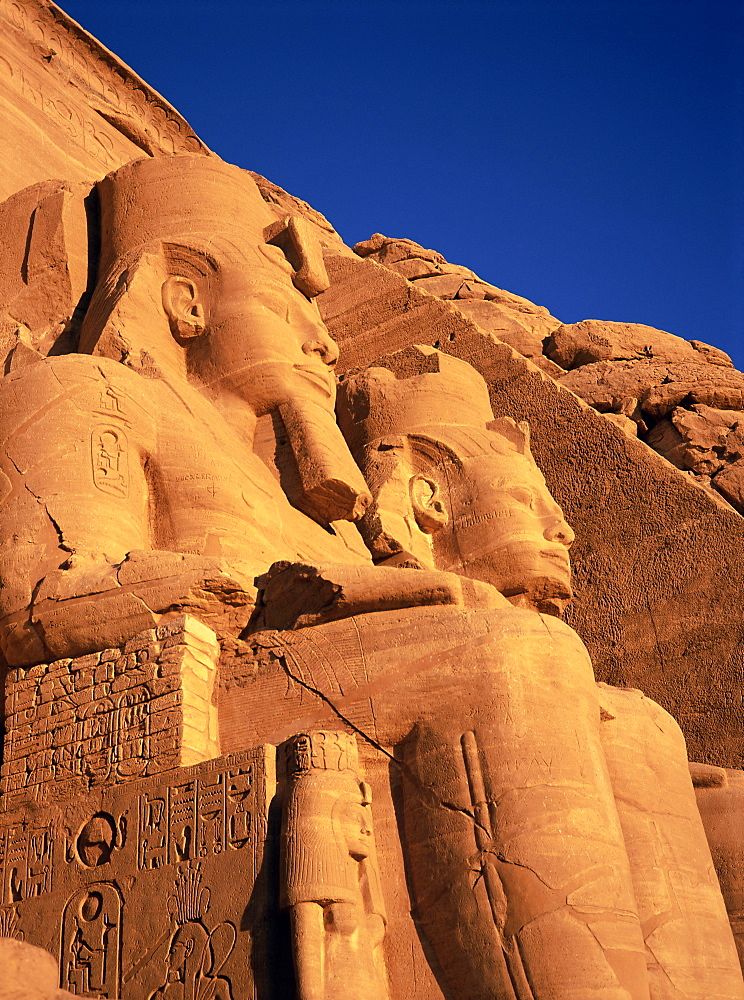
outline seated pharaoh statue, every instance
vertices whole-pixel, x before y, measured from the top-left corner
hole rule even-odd
[[[83,326],[78,353],[49,358],[9,373],[0,388],[4,498],[0,513],[1,643],[8,664],[22,664],[80,654],[121,641],[175,607],[198,609],[202,617],[234,610],[237,624],[246,624],[254,598],[253,578],[277,558],[366,562],[365,547],[329,523],[360,516],[369,497],[333,418],[337,349],[324,328],[312,298],[327,285],[320,249],[299,219],[276,220],[248,174],[213,157],[179,155],[133,162],[99,182],[101,245],[98,279]],[[282,477],[293,480],[295,507],[289,503],[281,484],[252,450],[259,419],[278,425],[290,444]]]
[[[352,523],[363,514],[370,496],[334,418],[336,346],[327,333],[313,300],[328,284],[320,246],[301,217],[275,218],[249,174],[214,157],[178,155],[134,161],[97,184],[101,237],[97,282],[83,323],[78,353],[44,358],[12,370],[0,383],[3,503],[0,509],[0,648],[9,665],[29,664],[116,645],[171,612],[191,610],[214,626],[238,633],[252,615],[256,592],[253,579],[278,559],[370,566],[370,556]],[[427,603],[418,582],[402,588],[397,577],[391,603]],[[452,576],[439,587],[441,600],[462,600],[460,583]]]
[[[342,382],[338,398],[333,366],[338,353],[312,300],[328,285],[320,249],[301,219],[276,217],[246,173],[213,157],[180,155],[135,161],[99,182],[101,246],[97,280],[81,331],[79,350],[13,368],[0,384],[3,501],[0,510],[0,647],[8,665],[23,667],[115,647],[167,616],[189,611],[234,643],[239,652],[219,668],[221,752],[290,742],[282,898],[292,917],[299,1000],[386,996],[380,953],[410,915],[442,997],[462,1000],[744,1000],[737,955],[692,792],[682,736],[671,717],[640,695],[596,685],[587,648],[560,615],[571,596],[569,549],[573,535],[530,453],[527,426],[493,418],[487,387],[471,366],[428,348],[411,348]],[[377,831],[379,857],[368,847],[371,800],[349,737],[354,733],[371,783],[390,782]],[[404,906],[384,908],[386,893],[406,896]],[[390,862],[402,844],[404,876]]]
[[[469,576],[495,594],[490,608],[432,607],[364,614],[335,622],[359,608],[343,567],[275,566],[262,582],[262,623],[276,630],[253,635],[255,661],[246,686],[225,705],[224,738],[240,742],[281,741],[300,718],[304,727],[344,722],[366,738],[388,765],[399,788],[399,819],[418,928],[435,955],[446,995],[462,1000],[554,998],[741,998],[744,990],[733,939],[690,783],[684,739],[674,719],[639,693],[596,685],[587,651],[576,633],[556,616],[571,595],[567,552],[573,536],[529,451],[528,426],[493,417],[485,383],[470,366],[429,348],[411,348],[340,384],[339,420],[371,488],[373,503],[359,525],[379,567],[412,566]]]

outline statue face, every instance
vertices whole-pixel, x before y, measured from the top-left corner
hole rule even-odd
[[[300,399],[312,401],[331,411],[335,401],[335,379],[333,368],[339,351],[327,333],[315,303],[307,298],[292,283],[293,269],[280,249],[270,245],[259,245],[249,263],[223,263],[209,295],[206,335],[197,339],[189,348],[192,367],[212,390],[230,392],[249,404],[256,414],[260,415],[287,401]]]
[[[337,831],[343,839],[349,855],[358,861],[364,860],[370,853],[372,830],[369,818],[369,808],[363,805],[358,791],[353,795],[344,795],[334,811],[334,820]]]
[[[554,599],[565,600],[571,597],[569,548],[575,536],[548,490],[543,477],[535,463],[516,453],[505,455],[489,453],[463,460],[461,469],[449,468],[438,477],[444,500],[448,507],[449,522],[432,537],[436,567],[492,584],[508,598],[525,595],[526,602],[538,607]]]

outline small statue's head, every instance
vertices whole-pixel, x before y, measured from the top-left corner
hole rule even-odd
[[[112,357],[145,371],[154,364],[180,373],[215,395],[234,395],[260,415],[299,393],[316,398],[323,407],[332,408],[335,395],[333,368],[339,352],[322,323],[314,298],[329,285],[320,246],[311,226],[301,217],[276,217],[262,197],[250,174],[211,156],[181,154],[135,161],[107,176],[98,186],[102,240],[98,282],[83,325],[80,351]]]
[[[377,564],[416,565],[453,572],[493,585],[514,604],[528,606],[547,613],[560,614],[571,596],[569,549],[574,536],[532,456],[529,444],[529,426],[506,418],[494,419],[485,382],[470,365],[428,348],[411,348],[385,360],[392,368],[372,368],[342,383],[338,405],[340,423],[372,491],[373,503],[360,526]]]

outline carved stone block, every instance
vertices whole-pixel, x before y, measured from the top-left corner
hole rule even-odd
[[[252,996],[258,959],[251,956],[254,939],[261,936],[261,917],[267,896],[264,889],[253,892],[262,861],[267,828],[267,806],[274,789],[273,748],[239,753],[120,785],[99,786],[60,805],[13,810],[0,815],[0,933],[45,948],[59,960],[59,986],[77,996],[147,1000],[174,995],[229,1000]]]
[[[217,717],[212,692],[219,649],[213,631],[196,619],[185,614],[139,634],[118,648],[71,659],[10,670],[6,682],[6,743],[0,781],[0,789],[9,802],[31,794],[38,798],[59,800],[90,788],[151,775],[182,765],[190,765],[219,756]]]

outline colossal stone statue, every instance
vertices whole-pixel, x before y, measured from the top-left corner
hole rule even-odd
[[[381,553],[382,561],[399,560],[409,551],[425,565],[457,570],[494,583],[515,605],[545,607],[571,593],[549,545],[558,539],[568,546],[573,538],[529,454],[528,429],[502,419],[477,432],[479,399],[481,421],[489,417],[487,397],[469,367],[429,349],[414,348],[382,361],[390,367],[370,369],[342,385],[341,412],[348,436],[372,489],[373,501],[361,525],[373,553]],[[633,892],[645,943],[651,993],[653,997],[707,997],[717,991],[737,996],[741,990],[740,975],[732,959],[725,912],[706,837],[691,789],[684,738],[673,717],[637,691],[621,691],[604,684],[598,686],[599,733],[629,861]],[[480,801],[486,800],[471,737],[463,738],[463,755],[470,785],[481,789]],[[519,452],[510,454],[489,432],[499,430]],[[474,541],[472,528],[479,522],[482,530]],[[538,543],[539,525],[546,543]]]
[[[633,697],[607,688],[597,692],[586,651],[572,629],[535,609],[558,611],[571,593],[566,551],[573,537],[529,453],[527,428],[493,419],[484,383],[469,366],[429,349],[411,348],[341,385],[340,421],[371,486],[373,501],[360,526],[378,563],[469,573],[502,595],[502,610],[386,612],[355,619],[356,656],[348,629],[320,622],[353,610],[352,590],[321,605],[304,568],[280,565],[266,578],[263,602],[283,604],[284,624],[317,622],[292,636],[273,634],[279,676],[323,697],[344,718],[355,717],[360,702],[370,699],[372,738],[397,758],[403,789],[402,819],[409,877],[422,927],[452,995],[461,998],[560,996],[660,997],[742,996],[742,984],[728,922],[690,785],[684,743],[676,723],[657,706],[635,706]],[[265,658],[244,709],[254,715],[251,739],[277,739],[287,718],[301,711],[290,692],[279,706],[277,680]],[[343,571],[326,567],[323,578],[343,589]],[[347,650],[342,665],[329,654],[334,647]],[[700,926],[708,926],[705,948],[698,947]],[[660,876],[674,895],[658,895]],[[263,699],[273,704],[270,715],[256,707]],[[257,646],[271,646],[269,637],[256,635]],[[639,757],[637,742],[654,749]],[[659,787],[669,786],[658,805]]]
[[[530,453],[528,426],[493,417],[486,384],[470,366],[431,349],[412,348],[342,382],[336,422],[335,348],[312,300],[328,284],[321,253],[303,219],[273,214],[247,174],[212,157],[177,155],[134,161],[98,184],[101,243],[95,284],[75,352],[43,358],[26,349],[1,382],[0,645],[12,672],[12,706],[24,739],[43,712],[77,725],[103,762],[129,742],[122,782],[142,772],[130,763],[159,740],[148,705],[153,693],[177,743],[194,718],[214,715],[213,691],[219,688],[219,738],[210,739],[211,756],[289,741],[281,833],[281,905],[289,910],[298,1000],[388,997],[390,976],[381,957],[402,928],[414,952],[408,898],[439,995],[458,1000],[743,1000],[744,991],[734,944],[694,801],[681,736],[670,717],[627,692],[598,689],[585,645],[560,616],[572,595],[568,550],[574,537]],[[210,784],[208,761],[186,779],[170,756],[173,778],[165,791],[138,785],[136,806],[91,808],[70,837],[85,874],[63,907],[61,985],[82,995],[113,995],[143,971],[147,997],[215,996],[240,1000],[229,962],[248,954],[241,921],[224,900],[208,931],[201,890],[124,974],[124,890],[109,874],[129,856],[141,879],[172,864],[184,899],[202,877],[199,865],[251,845],[257,869],[263,828],[240,808],[256,772],[224,758]],[[392,923],[381,901],[387,876],[373,849],[369,787],[361,780],[353,733],[389,797],[383,824],[387,860],[401,841],[406,875],[390,876],[386,889],[406,899]],[[181,617],[186,611],[212,627],[231,651],[229,668],[207,635],[208,656],[190,658]],[[12,904],[28,902],[14,866]],[[55,733],[45,731],[53,775]],[[123,831],[137,823],[137,852]],[[188,671],[200,680],[185,697]],[[651,793],[669,785],[659,805]]]
[[[113,644],[146,627],[171,607],[234,608],[243,626],[250,615],[254,576],[278,557],[363,562],[363,548],[320,526],[338,519],[359,517],[368,494],[333,419],[335,346],[327,335],[311,299],[326,281],[319,252],[296,219],[278,226],[247,173],[213,158],[185,155],[135,161],[99,184],[102,242],[98,279],[76,353],[43,359],[12,371],[0,388],[4,498],[0,518],[1,627],[4,656],[13,664],[84,653]],[[293,481],[295,506],[290,506],[282,486],[252,450],[257,419],[276,420],[292,451],[281,478]]]
[[[0,383],[1,473],[5,492],[0,514],[0,644],[8,664],[26,664],[113,646],[176,610],[193,610],[211,623],[239,632],[252,615],[255,594],[254,578],[278,559],[368,565],[369,556],[357,532],[343,522],[361,517],[370,495],[333,418],[336,350],[311,300],[327,283],[321,253],[301,219],[275,220],[246,172],[210,157],[181,155],[133,162],[100,182],[101,249],[97,281],[83,325],[78,352],[42,359],[33,352]],[[410,581],[405,588],[397,578],[395,606],[430,602]],[[458,593],[438,600],[461,600],[459,583],[448,581]]]

